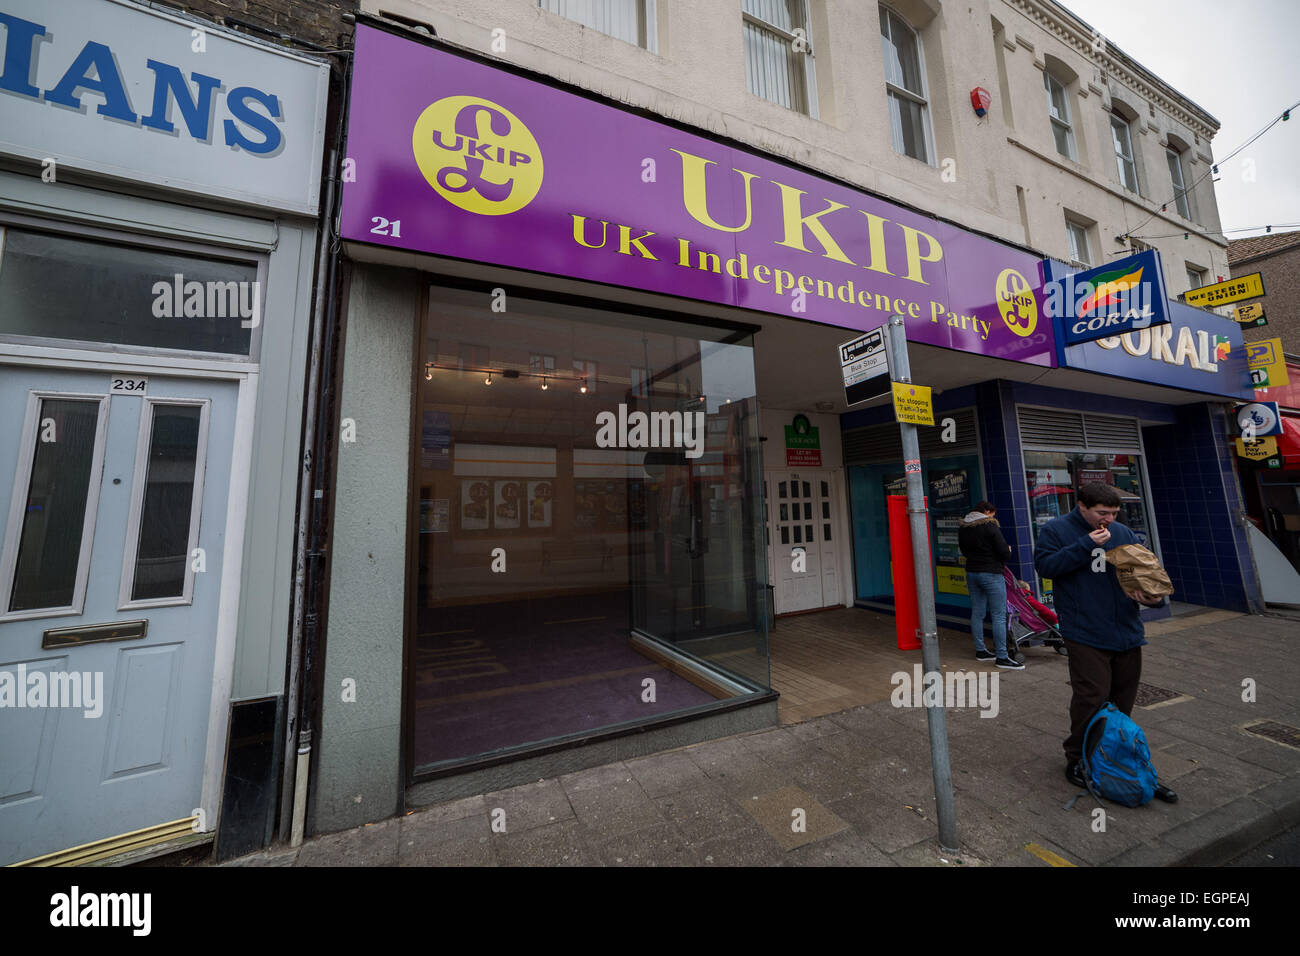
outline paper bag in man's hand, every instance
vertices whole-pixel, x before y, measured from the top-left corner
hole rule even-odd
[[[1162,597],[1174,594],[1172,582],[1153,552],[1140,545],[1130,544],[1119,546],[1107,552],[1105,559],[1116,568],[1121,587],[1126,591],[1139,590],[1152,597]]]

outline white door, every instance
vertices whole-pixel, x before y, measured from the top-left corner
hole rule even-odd
[[[149,376],[142,389],[111,373],[6,366],[0,374],[0,616],[0,865],[190,816],[201,805],[238,389],[236,382]]]
[[[819,608],[840,603],[838,545],[834,517],[835,491],[831,473],[823,470],[771,471],[767,476],[769,529],[772,579],[776,585],[776,613],[784,613]]]

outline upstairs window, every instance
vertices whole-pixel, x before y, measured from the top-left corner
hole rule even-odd
[[[657,53],[657,41],[655,23],[655,0],[538,0],[539,6],[543,9],[579,23],[589,28]]]
[[[1044,81],[1052,132],[1057,152],[1061,155],[1073,160],[1076,156],[1073,130],[1066,86],[1058,77],[1044,70]]]
[[[932,163],[928,131],[927,100],[923,64],[918,35],[892,10],[880,7],[880,20],[885,77],[894,150],[926,163]]]
[[[1117,115],[1112,115],[1111,122],[1112,137],[1120,182],[1128,189],[1134,192],[1139,192],[1138,181],[1130,128],[1129,123]]]
[[[1190,219],[1191,215],[1187,192],[1185,185],[1182,161],[1180,153],[1172,148],[1166,148],[1166,155],[1174,194],[1174,198],[1178,213],[1185,218]]]
[[[752,93],[793,110],[815,116],[813,59],[806,0],[743,0],[742,12],[748,89]]]
[[[1071,220],[1067,220],[1066,224],[1072,265],[1082,269],[1090,268],[1092,264],[1087,231],[1087,227]]]
[[[1186,273],[1189,285],[1189,291],[1203,287],[1206,283],[1206,271],[1187,263],[1186,268]]]

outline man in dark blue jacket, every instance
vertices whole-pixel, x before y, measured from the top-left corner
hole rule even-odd
[[[1069,657],[1069,670],[1072,695],[1070,706],[1071,733],[1064,743],[1067,779],[1081,787],[1085,786],[1079,766],[1087,722],[1107,700],[1129,716],[1136,699],[1141,670],[1141,647],[1146,643],[1138,605],[1159,606],[1164,600],[1138,591],[1124,592],[1114,567],[1104,560],[1104,552],[1122,545],[1139,543],[1130,529],[1116,522],[1121,502],[1117,490],[1103,483],[1083,484],[1078,493],[1078,509],[1050,521],[1039,533],[1035,554],[1035,568],[1042,577],[1052,581],[1052,593]],[[1166,787],[1157,786],[1156,797],[1174,803],[1178,796]]]

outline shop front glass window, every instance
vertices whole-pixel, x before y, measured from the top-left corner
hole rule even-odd
[[[479,293],[434,289],[425,323],[418,406],[415,496],[416,587],[411,706],[417,771],[762,694],[769,685],[758,432],[750,335],[637,316],[512,299],[510,313],[489,313]],[[490,348],[490,362],[472,371],[436,346],[469,326]]]
[[[1074,510],[1078,504],[1077,491],[1082,484],[1101,482],[1115,487],[1120,492],[1121,504],[1117,521],[1132,530],[1140,544],[1153,549],[1147,494],[1143,485],[1138,455],[1085,452],[1055,453],[1025,451],[1026,482],[1029,496],[1033,540],[1036,546],[1039,530],[1054,518]],[[1041,592],[1050,598],[1050,585],[1040,579]]]

